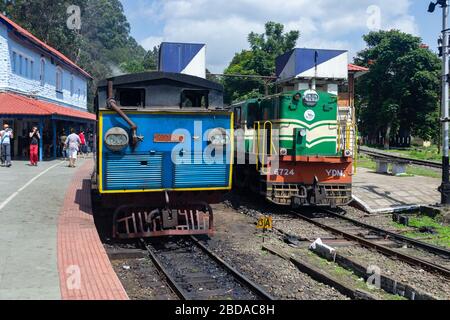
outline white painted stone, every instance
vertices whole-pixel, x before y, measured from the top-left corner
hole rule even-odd
[[[376,172],[381,174],[385,174],[388,173],[388,169],[389,165],[388,161],[382,160],[377,159],[376,162]]]
[[[325,257],[329,259],[333,259],[334,261],[336,254],[336,250],[333,248],[323,243],[321,239],[320,238],[311,244],[310,249],[311,250],[319,254],[320,256]]]

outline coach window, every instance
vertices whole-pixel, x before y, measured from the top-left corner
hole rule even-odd
[[[205,90],[183,90],[181,97],[181,108],[208,108],[209,106],[209,101],[208,97],[209,95],[209,91]]]

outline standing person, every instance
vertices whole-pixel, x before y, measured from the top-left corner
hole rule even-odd
[[[88,135],[88,142],[90,150],[89,151],[94,154],[95,154],[96,150],[95,152],[94,136],[94,135],[91,131]]]
[[[4,165],[9,168],[11,167],[11,141],[14,137],[12,129],[10,129],[8,124],[4,124],[4,130],[1,131],[0,134],[1,149],[2,159],[1,158],[2,165]]]
[[[65,145],[66,145],[67,136],[64,129],[63,128],[60,138],[60,143],[61,155],[65,161],[68,157],[67,156],[67,149]]]
[[[76,134],[74,129],[71,129],[71,133],[67,138],[65,144],[65,145],[69,152],[69,167],[74,168],[75,168],[75,163],[77,159],[78,153],[80,146],[81,142],[80,137]]]
[[[33,166],[38,166],[38,162],[39,160],[38,156],[39,142],[41,138],[40,132],[39,131],[37,127],[33,127],[33,128],[29,135],[30,139],[30,165]]]
[[[81,130],[79,136],[81,143],[80,149],[81,151],[81,155],[83,155],[85,159],[86,157],[86,140],[84,132],[84,130]]]

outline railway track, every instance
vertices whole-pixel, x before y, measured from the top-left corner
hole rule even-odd
[[[147,251],[154,265],[161,273],[164,277],[167,283],[180,300],[265,300],[274,300],[274,298],[258,285],[253,282],[207,248],[196,237],[188,237],[186,238],[181,238],[169,243],[149,243],[142,239],[140,241]]]
[[[430,272],[436,273],[444,276],[450,279],[450,269],[444,264],[449,264],[450,255],[448,250],[427,244],[413,239],[407,238],[379,228],[374,227],[334,213],[326,210],[323,214],[318,215],[316,214],[311,217],[309,217],[296,211],[291,211],[292,215],[349,241],[356,242],[362,246],[368,248],[373,249],[387,256],[393,257],[413,266],[419,267]],[[400,251],[405,245],[410,246],[422,251],[425,255],[430,253],[434,256],[425,258],[405,253]],[[378,243],[381,240],[387,240],[392,242],[390,246]]]
[[[414,165],[430,167],[440,169],[442,169],[442,164],[432,161],[421,160],[403,157],[395,155],[380,151],[377,151],[371,148],[364,147],[360,147],[359,149],[361,153],[371,156],[379,157],[389,159],[409,162],[409,163]]]

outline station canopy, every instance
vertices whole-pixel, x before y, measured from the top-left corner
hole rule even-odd
[[[68,107],[61,106],[56,104],[17,94],[6,92],[0,93],[0,115],[5,116],[32,116],[41,117],[64,118],[76,119],[81,120],[96,121],[96,115],[84,111],[78,110]]]

